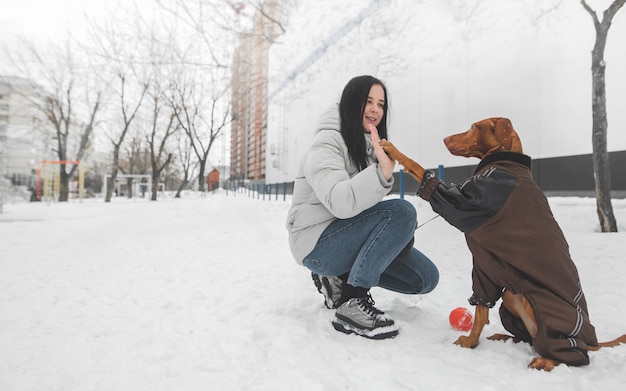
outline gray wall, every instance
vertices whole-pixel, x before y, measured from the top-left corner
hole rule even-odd
[[[549,195],[562,195],[593,196],[595,189],[592,158],[591,154],[552,158],[536,159],[532,160],[532,169],[533,177],[541,189]],[[609,152],[611,176],[611,187],[614,197],[626,198],[626,151]],[[477,164],[464,166],[444,168],[444,179],[446,183],[460,183],[472,175]],[[406,194],[416,193],[417,183],[411,176],[404,174]],[[393,191],[399,193],[399,173],[395,173],[396,179]],[[438,171],[438,166],[429,169]]]

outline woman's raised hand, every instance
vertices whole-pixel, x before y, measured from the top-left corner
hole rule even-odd
[[[373,124],[368,124],[371,135],[375,154],[384,177],[388,181],[390,180],[393,174],[393,170],[395,166],[395,161],[388,156],[384,151],[380,145],[381,140],[380,139],[377,129]]]

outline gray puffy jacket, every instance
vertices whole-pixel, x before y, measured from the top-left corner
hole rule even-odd
[[[322,233],[333,220],[353,217],[381,201],[392,189],[393,179],[386,181],[377,163],[369,132],[364,134],[367,144],[369,166],[361,172],[351,161],[347,147],[341,135],[338,106],[336,103],[326,111],[317,129],[312,145],[302,158],[295,180],[291,207],[288,212],[286,227],[289,232],[289,242],[291,251],[297,263],[302,265],[304,258],[313,250]]]

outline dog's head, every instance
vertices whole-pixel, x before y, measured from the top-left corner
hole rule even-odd
[[[444,142],[449,151],[455,156],[474,157],[481,159],[494,152],[501,151],[507,151],[523,153],[521,141],[508,118],[495,117],[482,120],[473,124],[470,129],[463,133],[452,135],[444,138]]]

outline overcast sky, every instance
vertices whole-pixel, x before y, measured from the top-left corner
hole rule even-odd
[[[120,0],[0,0],[0,53],[4,53],[5,46],[15,51],[19,36],[41,44],[52,41],[65,39],[70,32],[73,36],[79,37],[86,33],[89,19],[97,20],[98,16],[104,15],[115,7]],[[4,73],[6,64],[4,54],[0,58],[0,73]],[[152,2],[155,0],[140,0],[144,2]]]
[[[79,33],[84,32],[85,24],[85,15],[95,15],[100,14],[117,1],[101,0],[22,0],[18,1],[10,0],[0,0],[0,8],[2,12],[0,16],[0,36],[3,42],[10,40],[19,35],[39,40],[49,37],[62,37],[68,31]]]

